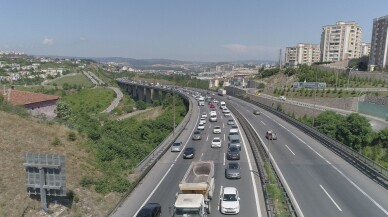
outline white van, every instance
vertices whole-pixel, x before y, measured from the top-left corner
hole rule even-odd
[[[211,111],[210,114],[210,122],[217,122],[217,115],[215,111]]]
[[[220,104],[220,108],[222,109],[226,108],[226,103],[223,101],[221,101]]]

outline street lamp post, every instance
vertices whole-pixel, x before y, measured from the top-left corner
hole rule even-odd
[[[351,71],[355,69],[357,66],[355,66],[351,68],[347,67],[346,69],[349,69],[348,76],[347,85],[347,89],[349,89],[349,83]]]

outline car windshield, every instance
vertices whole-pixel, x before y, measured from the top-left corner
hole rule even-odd
[[[233,129],[237,129],[239,128],[235,125],[232,125],[231,128]]]
[[[237,152],[238,150],[238,148],[236,147],[231,147],[230,146],[229,151],[233,152]]]
[[[174,143],[173,146],[180,146],[180,143]]]
[[[228,169],[239,169],[239,165],[236,163],[230,163],[228,167],[230,168]]]
[[[200,217],[200,210],[197,208],[176,208],[175,212],[174,217]]]
[[[222,127],[218,126],[215,126],[214,129],[220,129]]]
[[[224,194],[223,201],[237,201],[237,196],[234,194]]]
[[[186,148],[185,152],[189,153],[194,151],[194,149],[192,148]]]
[[[213,142],[220,142],[220,139],[213,139]]]
[[[237,143],[241,142],[237,139],[233,139],[232,141],[231,139],[231,143]]]
[[[201,133],[199,131],[195,131],[195,132],[193,133],[197,135]]]

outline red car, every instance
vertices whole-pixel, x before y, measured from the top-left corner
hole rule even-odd
[[[214,103],[213,105],[212,103],[210,106],[211,109],[214,109],[215,107]]]

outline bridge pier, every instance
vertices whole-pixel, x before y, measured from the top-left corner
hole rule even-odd
[[[152,93],[151,88],[145,88],[145,102],[147,103],[151,103],[151,97]]]

